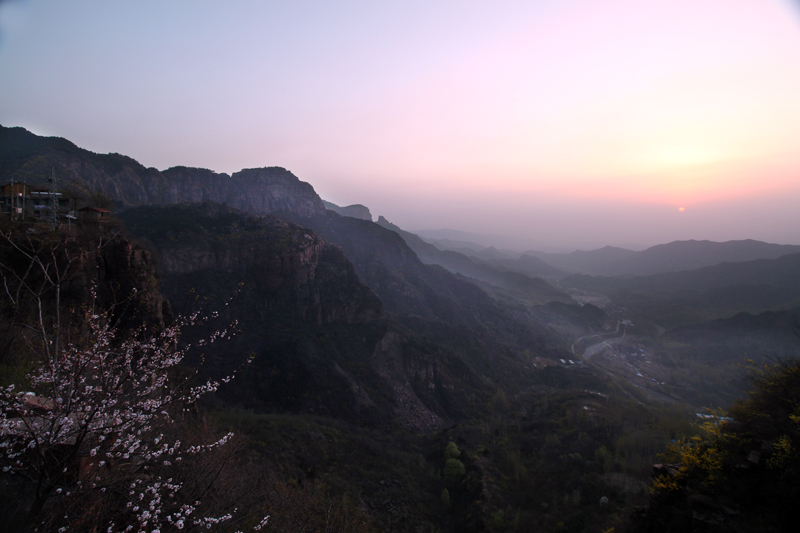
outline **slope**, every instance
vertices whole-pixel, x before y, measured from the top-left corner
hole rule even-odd
[[[553,287],[545,281],[531,275],[536,269],[531,269],[527,272],[498,266],[473,259],[464,254],[454,251],[440,249],[412,233],[403,230],[380,216],[377,224],[385,228],[398,233],[424,264],[440,265],[455,274],[459,274],[476,282],[488,293],[498,299],[530,306],[543,304],[553,301],[572,303],[572,299],[566,294]],[[545,264],[544,270],[558,271]]]
[[[727,262],[745,262],[760,259],[775,259],[781,256],[800,252],[800,246],[772,244],[753,240],[744,240],[720,242],[688,240],[657,245],[638,252],[609,246],[594,251],[578,251],[567,254],[550,254],[539,252],[526,252],[526,254],[537,257],[549,264],[568,271],[593,275],[612,276],[622,276],[631,275],[644,276],[661,273],[691,270]]]

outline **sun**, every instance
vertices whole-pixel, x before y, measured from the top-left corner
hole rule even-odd
[[[685,211],[685,208],[683,207],[679,207],[678,211],[682,213],[683,212]]]

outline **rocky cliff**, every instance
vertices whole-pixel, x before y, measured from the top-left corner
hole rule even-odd
[[[254,214],[263,214],[288,212],[310,216],[324,214],[325,208],[321,200],[310,184],[301,181],[289,171],[280,167],[271,167],[242,170],[231,175],[214,173],[210,170],[184,167],[174,167],[161,173],[167,178],[168,192],[159,196],[157,201],[141,202],[154,204],[211,201],[224,203],[232,207]]]
[[[337,247],[325,242],[309,230],[273,216],[256,217],[219,204],[206,203],[202,204],[182,204],[165,207],[137,207],[124,212],[123,217],[132,232],[145,237],[155,244],[160,258],[164,289],[168,296],[178,302],[185,300],[191,288],[202,287],[206,293],[213,292],[222,299],[232,296],[241,283],[243,292],[239,299],[246,300],[251,312],[265,319],[276,314],[290,315],[315,324],[334,322],[350,324],[376,322],[382,320],[383,312],[381,301],[372,291],[360,282],[352,266]]]
[[[229,175],[199,168],[175,167],[161,172],[154,168],[146,168],[133,159],[119,154],[98,154],[79,148],[65,139],[52,137],[39,137],[22,128],[5,128],[0,126],[0,182],[23,181],[32,184],[45,184],[53,169],[59,182],[58,187],[78,202],[89,203],[92,194],[101,193],[111,198],[119,207],[190,202],[216,201],[256,214],[291,212],[301,216],[324,215],[325,207],[311,185],[301,181],[288,170],[278,167],[247,169]]]
[[[117,329],[125,330],[142,326],[160,328],[173,319],[168,301],[159,292],[159,283],[151,254],[133,240],[117,235],[105,235],[97,231],[79,232],[51,232],[42,228],[20,225],[5,231],[0,241],[0,277],[6,289],[0,299],[0,361],[10,352],[27,353],[27,348],[13,345],[32,331],[28,326],[42,322],[49,333],[60,331],[66,336],[83,328],[88,310],[92,309],[94,313],[107,312]]]
[[[372,214],[366,206],[359,204],[355,204],[343,207],[337,205],[327,201],[323,200],[323,203],[326,208],[335,212],[341,215],[364,220],[372,221]]]

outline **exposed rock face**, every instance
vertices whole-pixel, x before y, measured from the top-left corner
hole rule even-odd
[[[239,297],[251,311],[266,319],[271,315],[288,314],[309,322],[319,324],[332,322],[350,324],[374,322],[383,318],[383,307],[376,294],[359,281],[354,269],[338,247],[327,243],[310,231],[273,216],[255,217],[218,204],[185,204],[166,207],[142,207],[129,210],[124,217],[133,231],[146,236],[158,246],[165,292],[172,299],[182,300],[192,287],[203,287],[205,291],[218,291],[223,299],[227,290],[231,296],[240,282],[245,293]]]
[[[280,167],[246,169],[231,175],[198,168],[176,167],[160,172],[154,168],[146,168],[133,159],[119,154],[96,154],[79,148],[69,141],[59,138],[39,137],[21,128],[4,128],[0,126],[0,179],[5,183],[18,180],[34,184],[44,184],[54,168],[61,189],[77,198],[85,198],[91,193],[103,193],[122,206],[129,206],[214,201],[257,214],[286,212],[301,216],[325,215],[326,209],[311,185],[301,181],[289,171]]]
[[[335,204],[323,200],[323,203],[326,208],[335,212],[343,216],[365,220],[372,221],[372,216],[369,210],[366,206],[359,204],[354,204],[349,206],[341,207]]]
[[[218,173],[207,169],[178,166],[164,170],[161,174],[166,178],[163,190],[158,194],[160,203],[176,203],[191,202],[198,203],[212,201],[217,202],[224,201],[225,196],[220,196],[220,192],[231,189],[231,177],[225,173]]]
[[[126,238],[116,237],[109,242],[107,246],[101,248],[97,261],[98,297],[105,300],[108,305],[122,303],[124,298],[130,300],[121,307],[135,322],[141,321],[161,327],[172,319],[170,306],[158,289],[159,285],[155,265],[149,251],[143,249],[136,243]]]
[[[11,233],[8,240],[0,241],[0,262],[8,269],[21,274],[28,270],[34,255],[50,274],[49,281],[40,276],[38,270],[28,271],[26,284],[34,291],[21,291],[17,306],[0,307],[3,311],[14,312],[14,308],[33,309],[40,303],[50,310],[55,304],[55,279],[60,280],[58,295],[64,318],[78,328],[84,321],[84,310],[92,307],[98,311],[110,313],[117,327],[124,329],[143,325],[161,327],[172,319],[170,307],[159,291],[155,267],[150,254],[135,242],[123,237],[103,235],[98,232],[72,234],[68,233],[48,235],[35,239],[32,247],[27,234]],[[39,287],[45,288],[40,294],[41,301],[36,302]],[[12,283],[10,287],[13,293],[15,278],[8,278]],[[18,319],[23,322],[31,318],[20,315]],[[30,301],[36,304],[30,308]]]
[[[395,332],[387,332],[383,339],[375,346],[374,359],[378,373],[385,381],[393,394],[396,403],[394,417],[407,429],[422,431],[432,431],[440,428],[444,423],[441,418],[425,406],[414,390],[411,384],[418,377],[425,379],[429,385],[434,385],[432,368],[423,369],[420,376],[413,375],[419,374],[404,356],[403,339],[401,335]]]
[[[228,204],[238,209],[257,214],[264,214],[276,212],[285,212],[297,214],[306,213],[306,216],[322,215],[326,212],[321,200],[310,184],[301,181],[290,172],[280,167],[268,167],[270,168],[246,169],[231,175],[231,189],[226,196]]]

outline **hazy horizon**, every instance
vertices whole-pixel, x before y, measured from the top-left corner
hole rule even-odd
[[[481,235],[507,236],[518,248],[591,249],[608,245],[643,248],[676,240],[758,240],[781,244],[800,243],[800,6],[789,0],[638,3],[631,0],[512,2],[490,5],[448,1],[374,5],[366,2],[225,3],[144,1],[130,4],[86,1],[50,3],[39,0],[0,1],[0,124],[26,128],[39,135],[60,136],[94,153],[122,152],[149,167],[194,166],[229,173],[251,167],[282,166],[313,186],[321,198],[343,206],[359,203],[408,231],[450,228]]]

